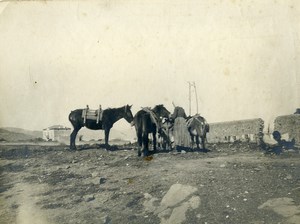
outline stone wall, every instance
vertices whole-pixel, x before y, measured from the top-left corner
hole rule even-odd
[[[274,129],[275,131],[279,131],[281,134],[282,135],[288,134],[288,138],[290,139],[294,138],[299,145],[300,141],[300,114],[292,114],[290,115],[280,116],[275,119],[274,125]]]
[[[227,142],[242,141],[254,142],[259,143],[263,136],[264,121],[262,119],[258,118],[259,119],[240,120],[236,121],[224,122],[214,123],[210,123],[210,130],[207,136],[207,139],[209,143]]]

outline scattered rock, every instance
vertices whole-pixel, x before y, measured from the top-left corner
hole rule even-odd
[[[288,175],[283,179],[288,180],[289,180],[293,179],[292,175]]]
[[[107,179],[103,177],[102,176],[99,180],[99,184],[103,184],[106,183]]]
[[[95,196],[93,195],[86,195],[83,197],[85,202],[89,202],[95,199]]]
[[[91,175],[93,178],[98,176],[100,175],[96,172],[93,172]]]
[[[111,224],[112,222],[111,223],[111,218],[110,217],[106,215],[106,217],[105,215],[102,219],[102,223],[105,224]]]

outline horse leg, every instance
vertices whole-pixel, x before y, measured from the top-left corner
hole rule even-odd
[[[157,151],[156,142],[157,144],[156,136],[156,132],[155,130],[152,134],[153,138],[153,153],[156,153]]]
[[[200,137],[198,134],[196,137],[196,144],[198,151],[200,148]]]
[[[74,129],[71,134],[70,137],[70,149],[72,150],[76,150],[76,147],[75,142],[77,134],[80,129],[81,128],[74,128]]]
[[[110,128],[106,128],[105,131],[105,148],[108,149],[110,147],[109,142],[108,144],[109,138]]]
[[[140,132],[137,133],[138,147],[138,154],[139,158],[141,156],[142,146],[143,144],[142,133]]]
[[[205,148],[206,136],[205,135],[201,137],[201,141],[203,150],[207,150]]]
[[[147,132],[145,133],[143,133],[142,138],[142,149],[144,156],[145,157],[149,155],[149,151],[148,147],[149,143],[148,134]]]
[[[191,140],[191,149],[195,148],[194,147],[194,135],[190,134]]]

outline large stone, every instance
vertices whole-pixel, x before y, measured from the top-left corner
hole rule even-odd
[[[172,207],[187,199],[190,195],[197,191],[197,188],[191,186],[179,184],[175,184],[171,186],[169,190],[166,194],[161,201],[161,207],[167,208],[168,207]]]
[[[292,198],[282,197],[284,198],[277,198],[271,199],[259,206],[258,209],[267,209],[272,210],[278,214],[284,217],[289,218],[289,217],[293,220],[299,220],[300,218],[299,216],[300,212],[300,206],[297,206]]]
[[[173,211],[170,217],[169,218],[165,223],[172,224],[179,224],[186,220],[186,215],[185,215],[188,209],[196,209],[200,204],[200,199],[198,196],[194,196],[188,201],[183,203],[179,206],[173,209]]]
[[[157,215],[160,219],[162,224],[178,224],[183,223],[186,219],[186,213],[189,209],[192,210],[198,208],[200,204],[200,197],[192,194],[199,190],[195,187],[179,184],[173,184],[170,188],[161,201],[159,206],[154,205],[158,202],[158,199],[147,193],[144,194],[145,200],[143,204],[145,208],[145,212],[149,213],[153,213]]]

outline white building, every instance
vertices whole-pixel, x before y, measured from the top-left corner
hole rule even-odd
[[[47,141],[60,141],[64,139],[69,138],[69,137],[71,133],[71,128],[65,127],[61,125],[56,125],[43,129],[43,139]]]

